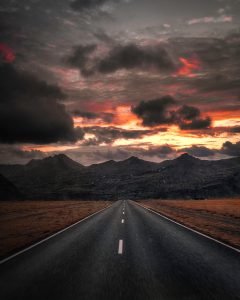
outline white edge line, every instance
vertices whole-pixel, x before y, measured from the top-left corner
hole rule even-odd
[[[240,253],[240,249],[238,249],[225,243],[218,240],[212,237],[198,231],[180,223],[155,211],[150,208],[149,208],[144,205],[140,204],[136,202],[135,202],[136,204],[145,209],[151,211],[151,212],[156,214],[162,217],[163,218],[168,220],[176,224],[197,234],[214,241],[217,243],[218,243],[239,253]]]
[[[119,240],[118,254],[122,254],[123,252],[123,240]]]
[[[0,265],[10,260],[35,247],[56,236],[73,227],[84,221],[101,212],[111,207],[114,203],[84,218],[80,220],[75,223],[71,224],[72,225],[65,227],[67,228],[62,229],[51,235],[43,239],[36,243],[35,243],[28,247],[20,251],[15,253],[16,254],[11,255],[0,261]]]

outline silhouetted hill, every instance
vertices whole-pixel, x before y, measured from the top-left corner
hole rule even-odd
[[[109,199],[128,198],[132,199],[149,198],[193,198],[197,199],[213,197],[227,197],[240,195],[240,158],[235,158],[213,161],[199,159],[186,154],[184,154],[175,159],[157,163],[146,161],[135,157],[131,157],[122,161],[115,161],[111,160],[100,164],[96,164],[86,167],[72,160],[65,155],[58,155],[40,160],[33,160],[24,166],[16,165],[10,166],[4,165],[0,165],[0,172],[13,183],[24,194],[26,198],[37,199]]]
[[[64,154],[61,154],[49,157],[48,157],[41,160],[41,159],[36,160],[36,159],[31,160],[25,167],[32,170],[41,168],[47,170],[51,169],[52,170],[56,172],[60,171],[71,170],[80,170],[86,167],[74,161]]]
[[[3,176],[0,173],[0,200],[17,200],[21,199],[21,195],[16,187],[8,180]]]
[[[121,176],[138,175],[153,171],[159,168],[159,164],[147,161],[142,160],[136,157],[133,156],[125,160],[117,162],[112,160],[99,164],[91,165],[89,168],[92,172],[99,173],[100,177],[102,175]]]

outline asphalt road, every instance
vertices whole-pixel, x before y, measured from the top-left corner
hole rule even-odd
[[[68,300],[81,299],[133,299],[157,299],[161,300],[170,299],[205,299],[216,299],[221,300],[240,299],[240,254],[235,251],[173,223],[139,206],[131,201],[118,201],[105,210],[52,238],[0,265],[0,299],[29,300],[48,299],[55,300],[64,299]]]

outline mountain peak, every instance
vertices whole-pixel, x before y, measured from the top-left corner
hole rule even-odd
[[[142,160],[140,159],[139,158],[135,156],[132,156],[130,157],[124,161],[134,162],[138,162]]]
[[[64,166],[72,169],[76,169],[83,168],[83,166],[70,158],[67,155],[63,154],[55,154],[57,155],[50,156],[43,159],[34,159],[30,161],[27,165],[27,166],[32,167],[45,166],[49,165],[50,166]]]
[[[58,154],[57,154],[52,157],[54,158],[67,159],[65,158],[70,159],[68,156],[62,153]]]
[[[67,155],[60,153],[61,154],[57,154],[46,158],[46,159],[51,160],[66,161],[72,161]]]
[[[176,160],[181,161],[190,161],[194,162],[195,161],[199,161],[199,159],[195,157],[190,155],[187,153],[183,153],[183,154],[179,156]]]

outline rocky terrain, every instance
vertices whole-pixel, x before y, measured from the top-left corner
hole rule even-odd
[[[150,198],[173,199],[200,199],[220,197],[232,197],[240,195],[240,158],[235,158],[213,161],[203,160],[184,154],[173,160],[169,160],[159,163],[155,163],[142,160],[136,157],[131,157],[126,160],[117,162],[112,160],[99,164],[97,164],[86,167],[72,160],[63,154],[62,154],[40,160],[33,160],[25,165],[0,165],[0,173],[27,199],[87,199],[91,200],[100,199],[145,199]],[[5,196],[1,194],[1,199]],[[1,180],[0,184],[2,188]]]

